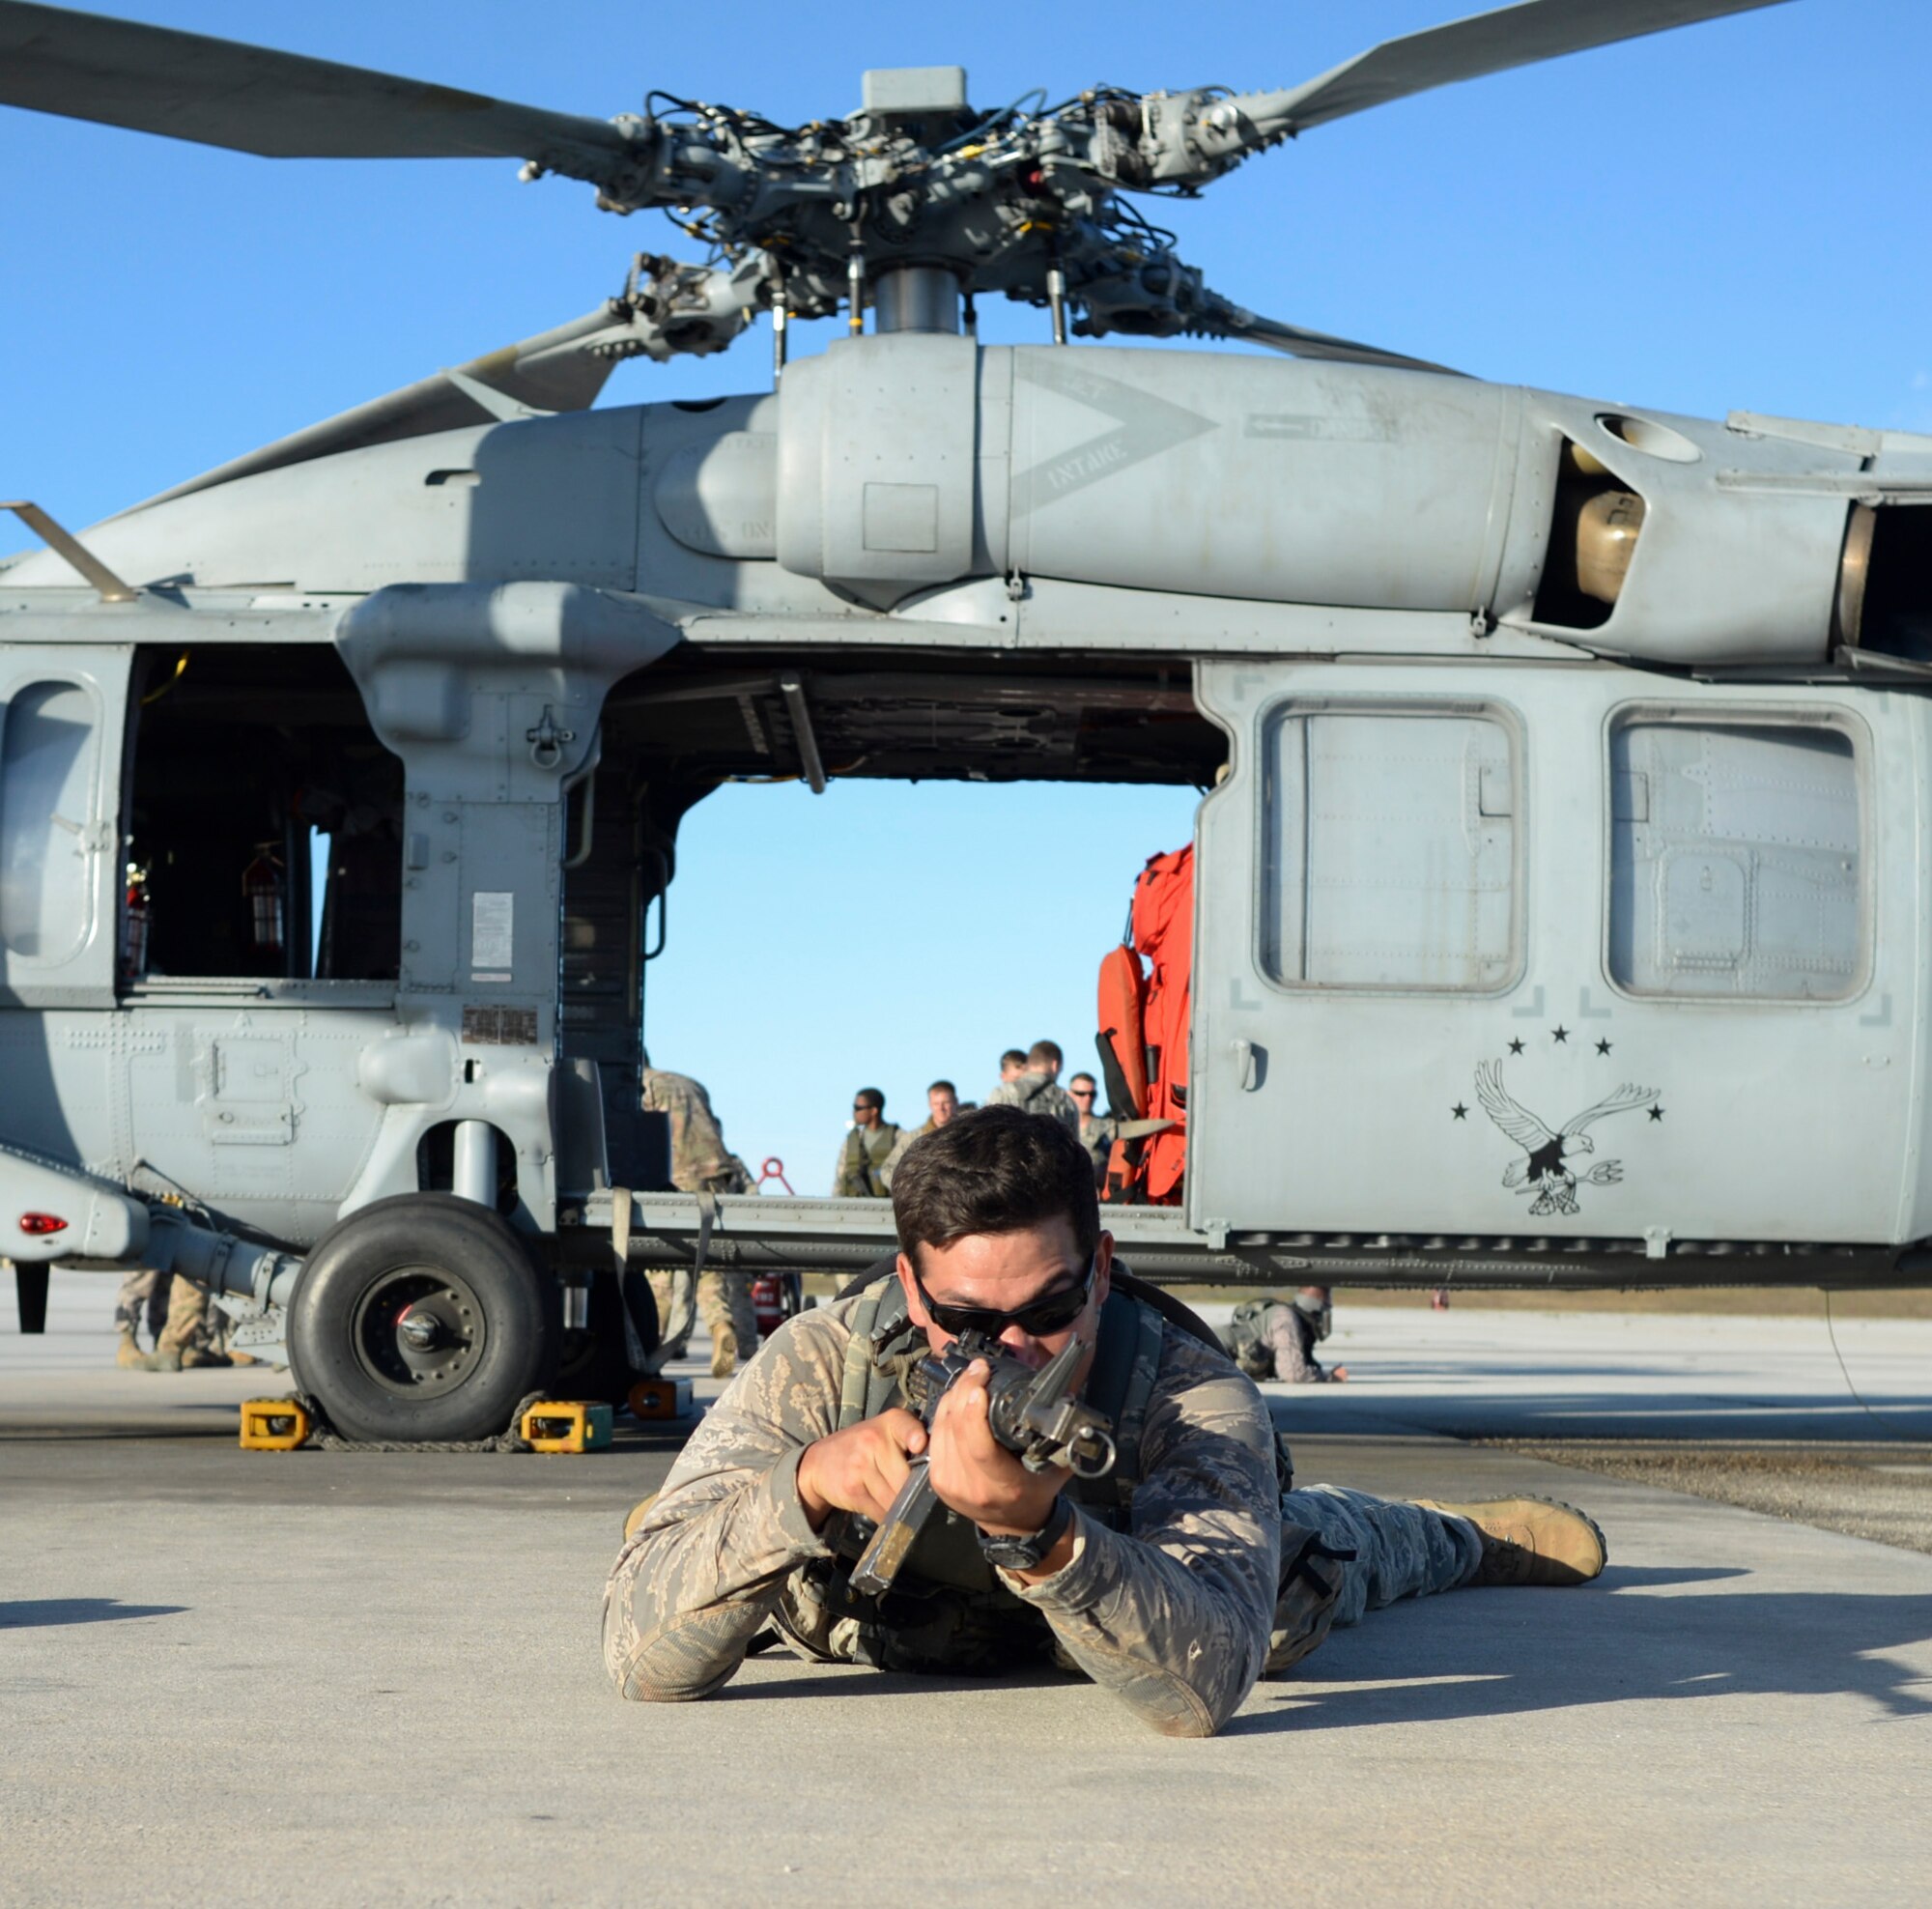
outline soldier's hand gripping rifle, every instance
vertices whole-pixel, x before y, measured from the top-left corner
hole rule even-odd
[[[994,1439],[1034,1473],[1061,1466],[1087,1479],[1104,1476],[1113,1467],[1117,1455],[1110,1421],[1075,1398],[1069,1386],[1084,1347],[1076,1338],[1037,1371],[1029,1368],[981,1332],[970,1331],[957,1337],[944,1353],[929,1354],[914,1367],[907,1382],[909,1405],[930,1431],[940,1402],[978,1358],[988,1361],[988,1425]],[[890,1588],[918,1536],[939,1502],[930,1485],[928,1454],[912,1459],[908,1476],[851,1573],[851,1589],[874,1596]]]

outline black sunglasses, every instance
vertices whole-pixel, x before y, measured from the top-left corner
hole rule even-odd
[[[1025,1306],[1009,1311],[937,1302],[925,1288],[915,1264],[913,1269],[914,1284],[932,1323],[949,1335],[957,1336],[976,1330],[995,1340],[1012,1325],[1031,1336],[1042,1336],[1065,1329],[1078,1319],[1090,1300],[1096,1264],[1092,1258],[1078,1284],[1050,1293]]]

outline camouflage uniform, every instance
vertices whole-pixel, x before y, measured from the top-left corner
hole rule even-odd
[[[668,1118],[671,1182],[681,1192],[749,1193],[756,1185],[744,1162],[727,1150],[704,1087],[693,1078],[648,1067],[642,1070],[641,1105],[645,1111],[664,1114]],[[759,1344],[749,1273],[708,1269],[697,1275],[696,1307],[713,1340],[715,1353],[720,1353],[728,1334],[734,1358],[747,1361]],[[662,1329],[669,1330],[679,1288],[689,1295],[690,1269],[654,1268],[648,1272]]]
[[[1121,1123],[1114,1117],[1089,1113],[1079,1113],[1077,1124],[1078,1137],[1094,1160],[1097,1184],[1104,1177]]]
[[[877,1127],[867,1129],[854,1125],[847,1133],[840,1149],[835,1172],[834,1197],[852,1198],[886,1197],[889,1189],[888,1173],[902,1131],[895,1124],[882,1122]]]
[[[230,1325],[228,1315],[211,1304],[208,1289],[182,1276],[142,1269],[127,1274],[117,1296],[114,1322],[122,1343],[117,1361],[123,1365],[161,1371],[230,1362],[226,1348]],[[150,1353],[138,1352],[143,1326],[154,1345]]]
[[[1223,1341],[1237,1365],[1252,1378],[1298,1383],[1328,1382],[1334,1376],[1315,1355],[1315,1344],[1326,1335],[1328,1308],[1314,1315],[1300,1304],[1268,1296],[1239,1305]]]
[[[1177,1328],[1163,1335],[1140,1442],[1140,1481],[1122,1531],[1076,1505],[1071,1560],[1035,1585],[998,1572],[975,1635],[923,1639],[911,1615],[899,1650],[879,1652],[861,1624],[834,1610],[824,1593],[831,1545],[809,1524],[795,1480],[803,1449],[838,1426],[851,1324],[863,1295],[790,1319],[706,1415],[619,1554],[605,1595],[606,1667],[626,1698],[677,1701],[711,1695],[734,1674],[755,1637],[774,1621],[810,1655],[904,1668],[987,1670],[1049,1658],[1110,1689],[1154,1728],[1168,1735],[1209,1735],[1231,1717],[1267,1665],[1285,1663],[1369,1607],[1467,1581],[1481,1562],[1480,1539],[1464,1520],[1327,1488],[1280,1495],[1271,1420],[1253,1385],[1218,1355]],[[1284,1638],[1284,1540],[1297,1585],[1312,1584],[1295,1637]],[[928,1600],[905,1599],[900,1611],[922,1613]],[[880,1614],[896,1623],[890,1593]]]
[[[880,1178],[889,1192],[893,1175],[914,1141],[927,1134],[938,1130],[936,1124],[929,1118],[926,1122],[916,1129],[901,1129],[879,1171]]]
[[[985,1105],[1014,1105],[1032,1113],[1053,1116],[1077,1134],[1081,1125],[1077,1104],[1059,1083],[1043,1072],[1029,1069],[1009,1082],[1002,1082],[989,1093]]]
[[[144,1329],[151,1342],[157,1340],[167,1316],[167,1293],[161,1282],[162,1276],[152,1268],[132,1270],[125,1276],[117,1294],[114,1322],[118,1332],[138,1342]]]

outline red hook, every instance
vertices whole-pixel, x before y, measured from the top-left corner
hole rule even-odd
[[[777,1156],[769,1156],[762,1162],[757,1183],[760,1193],[767,1180],[776,1179],[789,1196],[798,1197],[785,1176],[782,1160]]]

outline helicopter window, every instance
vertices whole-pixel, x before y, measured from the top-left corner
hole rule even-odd
[[[1634,719],[1616,727],[1610,739],[1611,830],[1608,963],[1612,981],[1633,992],[1690,997],[1723,996],[1793,1001],[1841,999],[1859,985],[1864,966],[1861,805],[1857,755],[1852,735],[1836,725],[1755,726]]]
[[[1277,712],[1264,732],[1265,865],[1264,873],[1262,956],[1265,973],[1289,986],[1490,990],[1508,985],[1520,968],[1516,751],[1512,730],[1497,715],[1462,709],[1303,708]]]
[[[0,942],[11,954],[31,960],[58,963],[72,957],[85,938],[90,917],[90,867],[86,844],[91,834],[96,726],[93,698],[81,685],[46,680],[21,686],[0,709]]]
[[[394,979],[399,967],[403,764],[375,739],[354,682],[331,645],[237,644],[144,650],[137,697],[128,808],[128,883],[122,938],[124,979],[227,977],[358,981]]]

